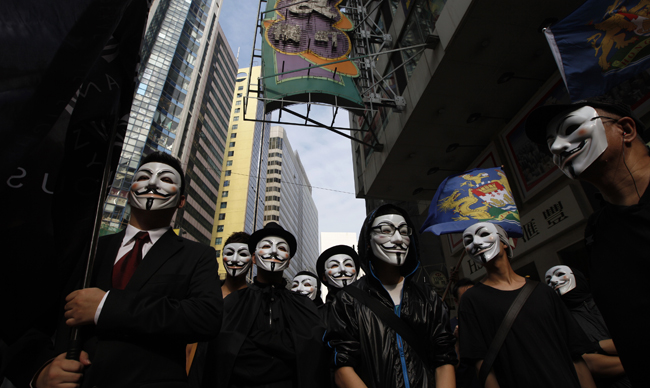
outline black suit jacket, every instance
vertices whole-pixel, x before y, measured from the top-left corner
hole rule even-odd
[[[110,290],[102,309],[96,325],[86,325],[81,331],[84,342],[83,348],[89,355],[92,365],[85,369],[82,387],[116,388],[145,387],[187,387],[185,367],[185,346],[189,343],[210,340],[219,333],[223,303],[218,275],[218,266],[213,248],[179,237],[170,229],[151,247],[124,290],[111,289],[112,268],[125,232],[100,238],[92,284],[103,290]],[[65,352],[69,330],[63,323],[58,333],[53,356]]]

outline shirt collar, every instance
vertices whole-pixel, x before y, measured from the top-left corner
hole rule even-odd
[[[143,230],[141,230],[135,227],[130,224],[128,224],[126,229],[125,234],[122,245],[123,246],[133,243],[135,235]],[[145,231],[149,233],[150,240],[152,245],[156,243],[158,239],[170,229],[170,227],[165,227],[147,230]]]

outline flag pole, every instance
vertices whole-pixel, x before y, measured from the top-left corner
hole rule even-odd
[[[83,284],[82,288],[89,288],[90,286],[97,250],[103,212],[103,205],[107,190],[110,176],[112,154],[117,131],[119,124],[115,124],[108,142],[107,152],[97,204],[90,247],[87,260]],[[79,361],[82,345],[80,330],[80,326],[72,327],[70,334],[66,356],[66,359]]]

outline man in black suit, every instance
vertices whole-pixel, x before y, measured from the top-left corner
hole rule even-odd
[[[218,277],[218,266],[213,248],[178,237],[169,226],[175,210],[185,205],[184,180],[180,161],[164,153],[155,153],[145,157],[135,176],[129,196],[131,215],[129,224],[123,232],[100,239],[92,284],[96,287],[77,290],[66,296],[65,313],[65,325],[58,332],[55,347],[57,353],[65,350],[68,335],[66,327],[81,327],[81,335],[84,340],[80,361],[65,360],[65,352],[46,362],[45,353],[37,356],[37,370],[33,375],[32,386],[39,388],[81,383],[83,387],[141,387],[145,386],[186,387],[185,348],[187,343],[209,340],[218,334],[221,322],[222,300]]]

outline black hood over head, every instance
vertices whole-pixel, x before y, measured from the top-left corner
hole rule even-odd
[[[361,266],[367,274],[372,274],[369,263],[376,259],[371,249],[370,240],[371,226],[374,220],[379,216],[389,214],[398,214],[404,217],[407,224],[413,231],[410,237],[410,241],[408,253],[405,259],[405,263],[400,268],[401,275],[406,277],[412,274],[419,266],[419,244],[418,240],[417,229],[412,222],[406,211],[400,207],[390,204],[386,204],[380,206],[371,212],[365,219],[359,235],[358,248]]]

